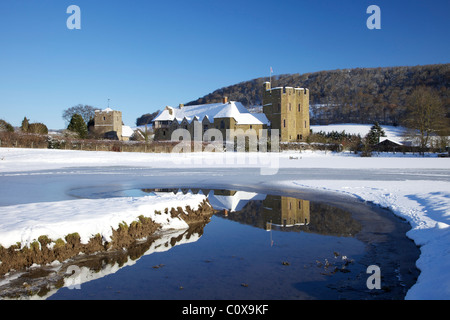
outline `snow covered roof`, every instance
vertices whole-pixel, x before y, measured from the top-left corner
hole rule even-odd
[[[263,200],[266,198],[266,194],[261,194],[250,192],[240,191],[236,191],[236,193],[232,195],[215,195],[213,190],[208,195],[208,200],[213,208],[217,210],[221,210],[225,209],[231,211],[229,212],[234,212],[242,210],[249,201],[254,200]]]
[[[133,135],[134,131],[131,127],[127,126],[122,126],[122,136],[125,137],[131,137]]]
[[[270,125],[270,122],[267,117],[264,113],[253,113],[251,114],[263,123],[263,124]]]
[[[380,137],[380,142],[378,143],[381,143],[385,141],[391,142],[400,146],[402,146],[402,143],[399,142],[391,138],[384,137]]]
[[[181,107],[183,108],[175,108],[168,106],[162,111],[158,115],[153,121],[176,121],[180,124],[185,118],[189,123],[196,118],[201,122],[206,117],[211,123],[217,118],[234,118],[237,124],[265,124],[268,122],[266,117],[256,116],[248,111],[240,102],[229,101],[231,102],[186,106]]]
[[[94,111],[97,112],[108,112],[106,113],[110,112],[114,111],[114,110],[108,107],[109,108],[106,108],[102,110],[98,110],[98,109]]]

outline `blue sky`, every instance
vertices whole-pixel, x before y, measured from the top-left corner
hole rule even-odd
[[[122,111],[124,124],[133,126],[137,117],[164,107],[189,102],[222,87],[248,80],[269,75],[269,67],[273,67],[274,74],[301,73],[347,68],[414,65],[449,63],[450,1],[346,0],[285,1],[245,0],[218,1],[214,0],[155,1],[144,0],[0,0],[0,118],[18,127],[25,115],[33,122],[43,122],[51,129],[61,129],[66,125],[61,117],[63,110],[81,103],[104,109],[110,98],[110,106]],[[373,3],[381,8],[381,30],[370,30],[366,27],[367,7]],[[73,4],[81,8],[81,30],[69,30],[66,25],[67,7]]]

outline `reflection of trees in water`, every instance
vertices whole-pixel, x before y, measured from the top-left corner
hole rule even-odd
[[[362,228],[359,222],[352,218],[352,214],[344,210],[324,204],[315,203],[311,203],[311,218],[310,231],[315,233],[340,236],[353,236],[359,232]]]
[[[242,210],[234,212],[230,212],[220,211],[214,215],[244,224],[251,225],[260,228],[265,228],[267,220],[265,220],[263,213],[262,215],[263,209],[263,201],[259,200],[249,201]]]

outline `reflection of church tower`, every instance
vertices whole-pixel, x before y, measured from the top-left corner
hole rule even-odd
[[[298,199],[297,198],[267,195],[266,199],[263,202],[265,221],[272,221],[272,225],[278,225],[284,227],[298,225],[308,225],[310,222],[310,201]]]

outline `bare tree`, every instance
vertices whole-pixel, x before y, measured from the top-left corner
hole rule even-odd
[[[430,88],[424,87],[417,87],[407,99],[407,110],[405,122],[406,126],[416,132],[417,132],[416,137],[418,140],[420,148],[422,155],[429,145],[430,137],[437,134],[445,125],[446,117],[446,111],[436,91]]]
[[[85,123],[89,123],[89,121],[95,117],[95,110],[100,110],[97,108],[95,108],[91,106],[87,105],[77,104],[79,105],[74,106],[63,111],[63,115],[62,116],[64,120],[69,124],[71,120],[74,115],[77,114],[81,115]]]

